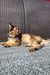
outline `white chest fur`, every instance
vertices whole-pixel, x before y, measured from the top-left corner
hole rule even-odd
[[[17,40],[13,38],[8,38],[8,42],[11,43],[15,42]]]

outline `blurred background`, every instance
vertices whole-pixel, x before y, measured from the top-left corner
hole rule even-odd
[[[50,2],[38,0],[0,0],[0,41],[3,42],[1,41],[6,41],[8,36],[7,35],[9,31],[9,23],[11,23],[15,26],[19,26],[21,29],[22,33],[32,33],[36,35],[39,35],[46,39],[46,38],[50,38]]]

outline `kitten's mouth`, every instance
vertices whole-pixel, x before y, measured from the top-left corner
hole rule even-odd
[[[9,35],[10,38],[14,38],[14,36],[13,35]]]

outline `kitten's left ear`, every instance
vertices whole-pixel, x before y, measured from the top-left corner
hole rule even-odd
[[[19,27],[14,27],[14,31],[15,29],[16,33],[19,33],[20,35],[21,31]]]
[[[11,31],[14,27],[10,22],[9,27],[9,31]]]
[[[17,33],[19,30],[19,28],[18,27],[14,27],[14,29]]]

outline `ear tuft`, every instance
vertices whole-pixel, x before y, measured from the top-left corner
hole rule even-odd
[[[17,33],[19,29],[18,27],[14,27],[14,29]]]
[[[10,22],[9,24],[9,30],[10,32],[13,28],[13,26]]]
[[[16,33],[20,34],[21,32],[20,28],[18,27],[14,27],[14,29],[16,32]]]

